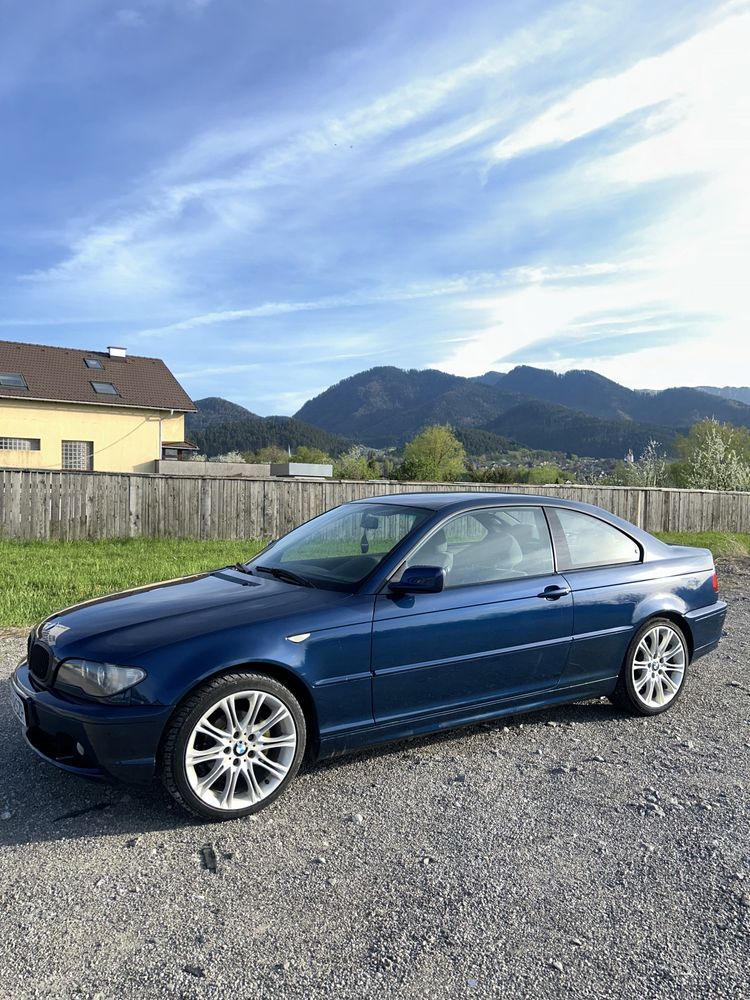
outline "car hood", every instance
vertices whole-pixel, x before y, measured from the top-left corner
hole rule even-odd
[[[138,654],[199,635],[282,619],[291,632],[297,620],[318,619],[331,609],[347,604],[351,596],[341,592],[303,587],[268,578],[247,575],[231,568],[127,591],[81,604],[51,616],[37,629],[39,637],[53,647],[56,657],[112,658],[113,662],[133,662]]]

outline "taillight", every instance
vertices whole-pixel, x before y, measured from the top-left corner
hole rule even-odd
[[[717,593],[719,589],[718,584],[718,578],[716,570],[714,570],[712,582],[714,592]]]

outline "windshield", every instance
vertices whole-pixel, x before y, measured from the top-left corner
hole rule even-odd
[[[404,538],[419,527],[434,512],[395,504],[357,503],[338,507],[302,525],[274,543],[249,564],[253,572],[274,574],[279,579],[331,589],[351,590],[365,579]]]

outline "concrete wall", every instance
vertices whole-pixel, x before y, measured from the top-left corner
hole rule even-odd
[[[155,464],[161,457],[161,441],[184,441],[184,415],[114,406],[28,401],[1,397],[0,402],[0,437],[40,439],[40,451],[16,451],[0,450],[0,464],[18,468],[60,470],[62,463],[62,440],[94,442],[94,471],[138,473],[155,471]]]
[[[271,475],[276,476],[291,477],[318,478],[330,478],[333,474],[333,466],[330,464],[323,464],[288,462],[282,463],[272,463],[270,467]]]
[[[162,474],[181,476],[206,476],[222,478],[266,478],[270,476],[271,464],[233,463],[162,460],[156,463],[155,472]]]

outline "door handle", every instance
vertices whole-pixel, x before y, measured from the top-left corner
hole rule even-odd
[[[543,598],[549,600],[557,600],[562,597],[567,596],[571,593],[570,588],[556,585],[550,585],[537,595],[539,598]]]

